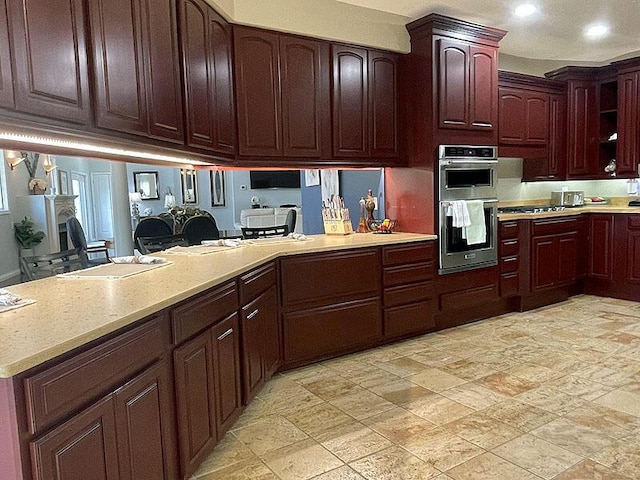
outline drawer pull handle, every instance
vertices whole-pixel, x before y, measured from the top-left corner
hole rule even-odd
[[[259,312],[259,309],[255,309],[254,311],[247,315],[247,320],[249,320],[256,316]]]
[[[218,337],[218,340],[222,340],[233,333],[233,329],[231,328],[228,329],[228,330],[223,333],[223,334]]]

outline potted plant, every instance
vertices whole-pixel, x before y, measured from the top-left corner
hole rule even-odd
[[[30,217],[25,216],[20,222],[14,225],[14,235],[21,248],[21,256],[29,256],[29,251],[33,252],[33,247],[41,243],[46,234],[42,231],[34,232],[34,223]]]

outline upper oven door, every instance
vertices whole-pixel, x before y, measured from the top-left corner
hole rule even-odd
[[[441,159],[439,175],[440,183],[439,188],[440,200],[474,199],[495,197],[497,188],[497,160],[481,160],[475,161],[467,160]]]

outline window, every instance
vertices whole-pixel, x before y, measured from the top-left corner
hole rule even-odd
[[[6,167],[4,166],[5,162],[3,160],[3,164],[0,168],[0,214],[4,213],[8,213],[7,187],[6,178]]]

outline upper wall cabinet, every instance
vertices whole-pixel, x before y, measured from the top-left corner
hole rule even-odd
[[[523,181],[561,179],[564,175],[565,144],[564,140],[565,124],[565,83],[537,77],[501,71],[499,75],[499,132],[498,139],[500,157],[523,157]]]
[[[6,5],[6,0],[0,0],[0,107],[11,108],[15,107],[13,91],[13,79],[11,67],[11,61],[8,23]]]
[[[474,24],[435,14],[431,14],[407,25],[411,40],[412,52],[403,58],[402,67],[405,82],[403,103],[407,111],[409,163],[413,166],[431,166],[435,161],[438,144],[478,144],[495,145],[497,141],[498,99],[498,81],[497,58],[498,43],[507,32],[501,30]]]
[[[16,109],[25,113],[83,124],[89,124],[91,117],[86,46],[85,19],[82,0],[7,0],[10,38],[13,51],[13,64],[15,103]],[[3,46],[3,41],[0,37],[0,50]],[[6,80],[4,71],[1,79]]]
[[[183,143],[183,135],[181,90],[174,0],[93,0],[88,2],[90,14],[96,88],[95,121],[98,127]]]
[[[235,26],[234,32],[236,88],[238,109],[238,124],[239,152],[241,156],[274,157],[320,158],[323,153],[323,140],[326,136],[328,109],[327,43],[258,29]]]
[[[179,0],[181,46],[184,75],[185,93],[186,145],[230,155],[236,154],[236,122],[233,83],[232,58],[232,27],[203,0]]]
[[[332,45],[333,82],[333,157],[362,158],[398,157],[398,129],[397,125],[398,113],[398,78],[397,55],[389,53],[341,45]]]
[[[625,69],[618,77],[618,133],[617,166],[618,175],[633,176],[638,175],[638,165],[640,161],[640,132],[638,126],[640,122],[640,65],[636,64],[631,71]]]

